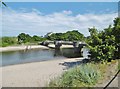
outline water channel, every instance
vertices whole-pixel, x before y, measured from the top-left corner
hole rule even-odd
[[[58,50],[50,49],[48,50],[36,49],[25,51],[18,51],[4,52],[0,53],[0,66],[6,66],[11,65],[24,63],[35,62],[46,61],[50,60],[54,60],[61,59],[61,60],[67,58],[68,58],[83,57],[81,56],[86,57],[87,57],[87,52],[89,51],[85,48],[83,48],[83,52],[82,54],[78,53],[74,53],[74,52],[73,48],[63,48],[65,49]]]

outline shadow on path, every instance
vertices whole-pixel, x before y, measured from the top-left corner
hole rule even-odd
[[[79,61],[69,62],[59,63],[59,65],[62,65],[66,67],[65,69],[68,69],[73,67],[77,65],[84,64],[88,63],[89,61],[89,59],[75,59]]]

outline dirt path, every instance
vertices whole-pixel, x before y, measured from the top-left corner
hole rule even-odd
[[[120,89],[119,85],[118,84],[118,79],[120,79],[120,75],[119,77],[117,77],[112,81],[108,87],[119,87],[119,89]],[[97,87],[105,87],[113,77],[113,76],[107,81],[103,82],[103,83],[96,86]]]
[[[5,87],[43,87],[47,85],[49,81],[55,77],[60,76],[62,72],[66,71],[66,68],[69,68],[73,66],[71,65],[76,65],[77,63],[81,63],[81,62],[83,58],[73,58],[69,59],[64,59],[47,61],[32,63],[23,64],[8,66],[4,67],[0,67],[0,70],[3,70],[1,71],[0,72],[0,76],[2,73],[2,80],[0,80],[0,85],[2,82],[2,86]],[[114,71],[109,71],[107,76],[109,76],[109,79],[107,79],[100,84],[97,84],[96,88],[97,87],[105,87],[108,83],[113,77],[116,72]],[[118,87],[118,81],[120,78],[120,74],[119,77],[114,78],[116,79],[107,87]],[[115,68],[110,66],[109,70],[110,68],[114,68],[113,69]]]
[[[118,60],[116,63],[112,63],[108,66],[107,67],[105,74],[105,76],[102,81],[102,83],[95,85],[98,87],[104,87],[115,77],[115,78],[109,85],[108,87],[120,87],[119,86],[120,72],[116,77],[115,76],[117,72],[118,72]],[[109,89],[110,88],[108,88],[108,89]]]
[[[74,62],[80,60],[78,59],[73,58],[71,59],[67,59],[63,60],[63,59],[58,60],[46,61],[42,62],[30,63],[17,65],[7,66],[2,68],[2,86],[7,87],[42,87],[46,86],[46,85],[49,81],[51,79],[55,77],[60,75],[64,70],[65,72],[64,68],[65,70],[65,66],[59,64],[66,62]]]

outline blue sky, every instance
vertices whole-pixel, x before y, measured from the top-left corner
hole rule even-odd
[[[114,21],[112,21],[116,16],[117,18],[118,4],[117,2],[73,2],[75,3],[67,2],[6,2],[6,3],[8,6],[8,8],[3,7],[3,18],[6,18],[2,21],[3,25],[2,34],[4,36],[16,36],[20,33],[23,32],[27,33],[31,35],[44,35],[48,32],[65,32],[69,30],[73,30],[76,29],[78,30],[86,36],[90,35],[89,34],[88,29],[90,27],[96,26],[99,30],[101,30],[106,27]]]
[[[12,9],[18,11],[22,11],[20,10],[24,8],[25,9],[27,10],[25,11],[32,11],[32,9],[36,9],[43,13],[48,14],[56,12],[60,12],[64,10],[68,11],[69,10],[73,12],[73,14],[77,14],[92,13],[90,12],[97,14],[102,13],[106,13],[117,12],[118,6],[117,7],[117,2],[71,2],[73,3],[69,2],[53,2],[55,3],[49,2],[14,2],[16,3],[12,2],[6,2],[7,5]]]

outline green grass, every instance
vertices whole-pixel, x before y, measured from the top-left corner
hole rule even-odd
[[[18,38],[16,37],[1,37],[0,40],[0,47],[14,46],[15,46],[22,45],[18,43]],[[35,42],[27,42],[23,44],[25,45],[38,45],[38,41],[33,41]]]
[[[49,86],[52,87],[89,87],[95,85],[101,77],[101,73],[100,72],[97,68],[95,64],[91,63],[87,63],[89,64],[80,65],[68,70],[69,71],[64,72],[61,76],[62,77],[59,77],[50,81]]]
[[[0,39],[0,47],[4,47],[9,46],[17,45],[18,41],[17,43],[17,37],[3,37],[1,38]]]
[[[90,62],[92,63],[83,64],[76,66],[72,68],[71,68],[65,72],[59,77],[52,79],[49,84],[49,87],[93,87],[98,85],[102,83],[104,82],[102,81],[107,81],[109,80],[109,76],[114,75],[119,68],[120,71],[120,63],[118,63],[118,61],[120,62],[120,60],[113,60],[110,62],[104,62],[98,63],[94,63]]]

